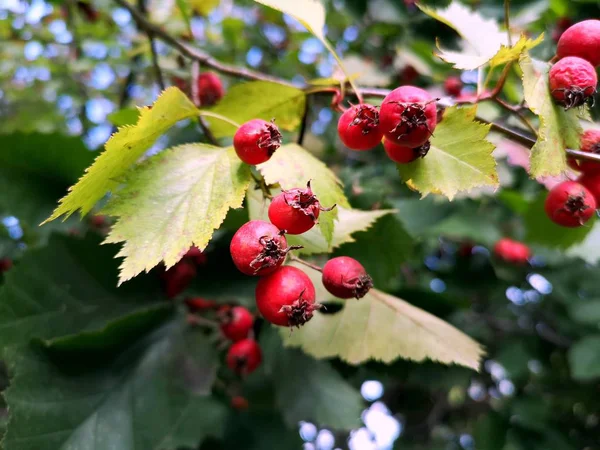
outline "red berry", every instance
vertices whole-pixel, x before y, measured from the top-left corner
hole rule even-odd
[[[196,275],[196,267],[185,259],[177,263],[162,275],[164,283],[165,292],[168,298],[173,298],[185,290],[194,278]]]
[[[323,266],[322,280],[323,284],[327,291],[339,298],[345,299],[354,298],[359,299],[365,296],[373,286],[372,280],[362,265],[356,259],[344,256],[331,259]]]
[[[525,264],[531,256],[531,252],[528,246],[520,242],[507,238],[502,238],[494,245],[494,254],[501,259],[507,262],[515,264]]]
[[[252,339],[244,339],[234,343],[229,349],[226,358],[226,362],[229,368],[234,372],[240,375],[248,375],[257,369],[262,360],[262,352],[258,343]]]
[[[249,408],[249,404],[248,400],[244,397],[240,396],[235,396],[231,398],[231,407],[239,411],[247,410]]]
[[[415,67],[411,65],[406,65],[402,70],[399,76],[399,80],[401,84],[409,84],[413,82],[418,78],[419,74]]]
[[[285,190],[274,198],[269,207],[268,213],[270,221],[277,227],[289,234],[295,235],[304,233],[312,228],[316,223],[321,211],[329,211],[335,207],[327,208],[322,207],[311,189],[309,180],[306,189],[297,188]]]
[[[379,113],[374,106],[366,104],[360,104],[351,107],[343,113],[338,122],[338,133],[343,143],[349,148],[355,150],[369,150],[380,144],[383,134],[379,125]]]
[[[574,25],[567,29],[560,37],[557,48],[557,56],[561,59],[567,57],[573,56],[585,59],[594,66],[600,65],[600,20],[585,20]]]
[[[92,227],[97,228],[101,228],[105,227],[108,223],[107,217],[104,215],[94,215],[90,217],[90,223]]]
[[[207,262],[207,258],[205,254],[198,248],[194,246],[193,246],[185,253],[184,258],[188,259],[194,262],[199,265],[203,265]]]
[[[412,148],[397,144],[387,139],[384,139],[384,149],[389,158],[397,163],[402,164],[410,163],[420,157],[425,157],[430,148],[430,144],[427,140],[422,146],[416,148]]]
[[[282,265],[288,252],[293,249],[302,248],[297,246],[287,247],[287,241],[280,230],[275,226],[265,221],[257,220],[253,220],[240,227],[233,237],[230,246],[230,250],[233,261],[237,268],[243,273],[247,275],[257,275],[261,276],[269,274],[273,272]]]
[[[600,129],[591,129],[586,131],[581,135],[580,148],[581,151],[600,155]],[[598,162],[583,160],[579,160],[572,158],[568,159],[569,166],[576,170],[586,173],[593,173],[600,172],[600,163]]]
[[[215,301],[209,300],[199,297],[191,297],[184,300],[189,310],[194,311],[200,311],[209,310],[217,307],[217,303]]]
[[[9,258],[0,258],[0,273],[6,272],[11,269],[13,265],[13,261]]]
[[[553,41],[558,42],[563,34],[567,29],[573,25],[573,21],[567,17],[562,17],[557,20],[556,25],[552,33],[552,37]],[[580,56],[578,55],[568,55],[571,56]]]
[[[463,84],[459,76],[450,76],[445,80],[444,85],[444,89],[447,94],[456,97],[460,95],[462,90]]]
[[[233,142],[235,150],[239,158],[244,162],[248,164],[259,164],[267,161],[281,145],[282,136],[275,124],[259,119],[253,119],[242,125],[235,133]]]
[[[261,314],[267,321],[280,326],[300,327],[312,318],[314,310],[320,307],[315,301],[315,288],[309,277],[301,270],[291,266],[284,266],[272,274],[259,280],[256,289],[256,303]]]
[[[253,326],[254,322],[254,318],[248,309],[241,306],[236,306],[232,308],[226,308],[219,313],[219,317],[221,325],[220,327],[222,332],[225,337],[235,342],[246,338]]]
[[[200,102],[200,106],[211,106],[218,102],[224,95],[224,89],[221,80],[217,74],[210,72],[204,72],[199,75],[197,79],[198,94]]]
[[[394,90],[384,99],[380,109],[380,126],[386,138],[398,144],[414,148],[418,147],[424,144],[432,134],[437,124],[437,113],[435,100],[425,90],[411,86],[403,86]]]
[[[580,176],[577,181],[590,191],[596,202],[596,206],[600,204],[600,172],[594,172],[592,173],[585,173]]]
[[[173,84],[185,93],[186,92],[188,91],[188,81],[180,77],[175,76],[172,80]]]
[[[589,220],[593,215],[596,208],[596,202],[592,193],[580,183],[573,181],[566,181],[557,185],[551,189],[546,199],[545,206],[546,213],[550,219],[557,224],[566,227],[579,227]]]
[[[598,81],[595,69],[588,61],[577,57],[567,57],[562,59],[552,66],[549,73],[549,82],[552,95],[560,104],[564,105],[566,109],[582,105],[593,97],[596,91],[596,86]]]

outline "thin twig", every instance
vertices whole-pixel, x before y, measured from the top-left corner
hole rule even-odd
[[[310,99],[309,101],[310,97],[307,96],[305,102],[304,108],[304,112],[302,117],[301,124],[297,140],[297,144],[301,146],[303,145],[304,137],[306,132],[309,112],[310,108],[310,103],[309,105]]]
[[[317,271],[322,272],[322,268],[296,256],[291,254],[288,254],[291,260],[311,268]]]
[[[154,38],[154,34],[148,29],[144,29],[148,38],[149,44],[150,46],[152,63],[156,79],[157,82],[161,91],[165,89],[165,84],[164,79],[159,63],[158,58],[158,54],[156,48],[156,43]],[[147,15],[147,11],[145,3],[145,0],[138,0],[138,7],[141,13],[145,16]]]
[[[200,101],[198,85],[196,82],[199,76],[200,70],[200,64],[198,61],[194,61],[191,68],[191,82],[190,80],[192,102],[196,105],[200,105]],[[218,141],[210,129],[203,117],[199,115],[197,120],[200,127],[204,135],[210,144],[214,145],[218,145]]]
[[[504,19],[506,30],[507,30],[508,40],[509,47],[512,47],[512,39],[510,31],[510,0],[504,0]]]

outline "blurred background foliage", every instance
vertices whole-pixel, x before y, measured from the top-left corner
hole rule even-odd
[[[482,343],[488,352],[480,373],[457,367],[399,361],[389,366],[373,362],[355,368],[332,360],[333,372],[323,371],[321,382],[337,395],[361,392],[364,411],[353,430],[332,428],[337,411],[321,424],[308,415],[298,421],[292,397],[273,398],[272,385],[281,374],[265,367],[240,386],[219,368],[219,383],[232,383],[250,402],[250,410],[241,412],[228,408],[227,391],[215,386],[213,396],[219,407],[206,406],[206,416],[223,414],[222,431],[204,440],[201,448],[311,449],[502,450],[600,450],[600,241],[563,252],[544,247],[544,229],[522,217],[543,187],[530,179],[518,162],[522,149],[496,136],[502,188],[498,193],[480,189],[451,202],[432,196],[421,200],[401,183],[394,166],[380,152],[350,152],[341,146],[334,128],[338,118],[324,97],[311,98],[305,146],[339,173],[352,205],[360,209],[395,208],[399,212],[385,217],[335,253],[359,258],[373,277],[377,286],[449,321]],[[151,104],[160,91],[152,69],[147,35],[139,32],[129,13],[108,0],[82,1],[0,0],[0,258],[11,258],[18,267],[34,251],[44,251],[53,232],[64,236],[65,242],[93,241],[84,248],[99,273],[115,269],[109,258],[102,258],[94,235],[106,230],[92,219],[72,219],[38,228],[67,189],[83,172],[118,124],[131,123],[132,106]],[[292,19],[247,0],[183,1],[195,10],[188,25],[175,0],[148,0],[145,5],[148,16],[170,33],[192,43],[222,61],[247,66],[297,82],[333,76],[335,61],[317,40]],[[461,75],[467,93],[475,89],[477,73],[455,73],[433,55],[435,37],[448,44],[457,38],[452,30],[425,16],[408,0],[328,0],[327,35],[353,72],[361,71],[360,85],[386,87],[409,83],[440,90],[447,75]],[[253,306],[253,281],[238,276],[228,258],[228,239],[247,218],[245,211],[233,211],[208,247],[206,264],[187,293]],[[598,0],[512,0],[512,25],[534,36],[544,31],[547,39],[532,52],[541,59],[551,59],[562,24],[600,16]],[[531,243],[536,256],[529,267],[513,267],[495,261],[489,254],[494,242],[506,235]],[[169,86],[175,77],[190,79],[191,66],[158,40],[159,62]],[[159,140],[153,154],[171,145],[203,139],[197,124],[184,121]],[[485,15],[503,21],[503,2],[498,0],[463,1]],[[517,103],[522,97],[518,75],[512,74],[504,94]],[[264,327],[259,331],[267,352],[281,352],[277,338]],[[480,114],[511,122],[493,107],[483,104]],[[49,252],[66,272],[78,261]],[[300,352],[290,352],[291,364],[308,364]],[[149,290],[156,280],[152,273],[137,280]],[[303,379],[283,379],[282,383],[296,383],[292,390],[306,387]],[[307,388],[302,393],[317,404],[320,393]],[[124,345],[131,336],[119,335],[114,346]],[[422,2],[433,7],[447,4],[443,0]],[[343,378],[348,389],[337,391]],[[238,81],[223,77],[229,87]],[[203,428],[204,418],[197,417],[198,427]]]

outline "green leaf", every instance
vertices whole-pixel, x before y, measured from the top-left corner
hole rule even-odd
[[[69,216],[78,210],[84,215],[109,191],[117,187],[121,176],[149,149],[160,136],[176,123],[181,120],[193,117],[198,114],[198,110],[182,92],[174,87],[170,87],[161,94],[151,108],[146,107],[140,109],[140,116],[136,125],[123,127],[109,139],[105,146],[105,150],[86,171],[76,184],[70,188],[70,192],[61,200],[60,204],[46,222],[53,220],[63,215]]]
[[[34,338],[49,339],[62,336],[103,329],[111,322],[124,316],[138,312],[151,315],[168,316],[169,304],[164,302],[157,290],[153,291],[149,285],[133,285],[120,289],[114,287],[117,271],[114,255],[115,249],[111,246],[100,246],[97,238],[91,235],[84,240],[55,236],[51,237],[48,246],[41,249],[27,252],[18,266],[6,274],[5,283],[0,293],[0,342],[3,347],[25,343]]]
[[[112,124],[116,126],[135,125],[139,118],[140,114],[140,110],[137,108],[125,108],[114,112],[108,115],[107,118]]]
[[[335,204],[342,207],[351,208],[345,196],[339,178],[326,165],[303,148],[296,144],[287,144],[276,151],[269,161],[257,166],[268,184],[279,184],[283,190],[306,186],[310,179],[312,189],[324,207],[329,207]],[[334,221],[338,215],[336,208],[329,212],[323,212],[319,217],[319,228],[328,243],[332,243],[334,227]]]
[[[255,408],[250,413],[236,414],[231,416],[224,433],[224,450],[297,450],[302,448],[303,441],[301,439],[296,426],[292,431],[285,425],[279,413],[271,408]],[[211,446],[206,449],[211,450]]]
[[[212,107],[208,111],[224,116],[240,124],[252,119],[258,118],[269,121],[274,119],[279,128],[290,131],[294,131],[300,126],[305,106],[306,98],[303,91],[295,87],[266,81],[257,81],[237,84],[232,87],[216,106]],[[213,133],[217,137],[233,136],[237,128],[231,124],[224,121],[209,117],[205,117]]]
[[[526,51],[535,47],[541,43],[544,39],[544,34],[542,33],[534,40],[528,38],[524,35],[522,35],[513,47],[505,46],[503,45],[496,55],[490,60],[490,66],[495,67],[519,60],[520,56]]]
[[[190,4],[193,10],[199,14],[203,16],[207,16],[215,7],[219,5],[220,0],[190,0]]]
[[[203,334],[191,330],[180,317],[178,323],[170,323],[144,338],[132,342],[129,348],[100,367],[96,364],[93,353],[82,352],[70,357],[63,356],[50,346],[50,353],[24,348],[18,348],[7,352],[10,369],[14,376],[5,396],[10,409],[9,426],[2,445],[5,450],[54,450],[59,449],[88,450],[92,444],[95,450],[127,450],[168,449],[184,446],[195,447],[207,436],[221,436],[226,407],[208,396],[216,373],[217,356],[214,347]]]
[[[275,398],[289,428],[296,427],[299,422],[308,420],[316,423],[321,426],[326,426],[336,429],[351,429],[361,425],[360,417],[365,405],[359,392],[345,381],[335,369],[328,362],[315,360],[298,350],[284,349],[274,327],[263,335],[260,342],[265,355],[264,359],[265,371],[271,377],[275,392]]]
[[[570,348],[568,355],[571,368],[571,373],[573,378],[580,381],[587,381],[600,377],[600,335],[590,335],[585,337]]]
[[[132,278],[143,271],[148,271],[163,260],[167,267],[174,266],[193,244],[203,250],[224,219],[229,209],[241,207],[245,193],[251,181],[249,166],[240,161],[232,148],[220,148],[202,144],[187,144],[164,151],[143,163],[130,172],[125,180],[125,187],[115,193],[105,208],[103,213],[119,217],[106,240],[107,243],[126,242],[117,256],[124,257],[119,278],[121,283]]]
[[[577,322],[594,326],[598,326],[600,323],[600,300],[595,300],[591,301],[580,302],[570,305],[569,310],[570,316]]]
[[[545,212],[544,206],[547,193],[541,193],[530,205],[524,217],[524,221],[526,229],[526,236],[525,240],[529,243],[542,245],[551,248],[567,249],[577,243],[584,241],[586,237],[591,230],[596,219],[594,215],[584,226],[573,228],[568,228],[560,226],[551,221]]]
[[[438,318],[397,298],[377,290],[373,289],[360,300],[349,300],[344,302],[344,307],[340,312],[333,314],[317,313],[306,325],[290,334],[289,330],[282,328],[281,333],[286,346],[299,347],[316,358],[338,357],[350,364],[357,365],[370,360],[375,360],[390,363],[400,357],[420,362],[429,359],[446,364],[458,364],[477,370],[484,351],[479,344],[449,324]],[[316,281],[321,278],[319,273],[306,267],[301,268]],[[322,302],[332,298],[319,296],[318,301]]]
[[[577,108],[565,112],[562,106],[556,104],[550,93],[548,75],[551,64],[532,59],[525,53],[520,60],[520,64],[523,74],[524,97],[531,111],[540,117],[540,125],[537,142],[531,150],[530,163],[530,175],[534,178],[545,176],[558,176],[567,169],[565,148],[579,148],[579,136],[582,130],[579,123]]]
[[[431,147],[427,156],[409,164],[398,165],[399,173],[411,188],[420,191],[424,196],[430,193],[440,193],[451,199],[459,192],[482,186],[498,186],[499,182],[496,170],[496,162],[492,155],[495,146],[485,139],[491,127],[475,121],[476,107],[465,108],[453,107],[446,110],[443,121],[436,127],[434,134],[430,141]]]

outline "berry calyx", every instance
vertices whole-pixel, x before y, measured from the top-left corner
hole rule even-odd
[[[262,316],[268,321],[278,326],[299,327],[303,325],[313,317],[314,310],[319,309],[320,305],[315,303],[315,288],[309,277],[301,270],[291,266],[284,266],[272,274],[260,279],[256,288],[256,304]]]
[[[262,352],[258,343],[253,339],[244,339],[234,343],[229,349],[226,358],[226,362],[229,368],[238,375],[248,375],[256,370],[262,361]]]
[[[219,312],[220,328],[225,337],[235,342],[247,338],[248,335],[254,324],[254,318],[248,309],[241,306],[236,306],[231,308],[227,307]]]
[[[528,246],[520,242],[507,238],[502,238],[494,245],[494,252],[497,257],[509,263],[516,264],[526,264],[531,256],[531,252]]]
[[[199,297],[192,297],[185,299],[185,303],[189,310],[193,312],[203,311],[213,309],[217,307],[217,303],[213,300],[209,300]]]
[[[600,65],[600,20],[592,20],[583,21],[575,24],[562,33],[558,42],[557,49],[557,55],[560,59],[573,56],[581,58],[586,60],[594,66]]]
[[[345,146],[353,150],[369,150],[378,145],[381,141],[383,134],[380,128],[379,119],[379,112],[374,106],[366,104],[360,104],[351,107],[343,113],[338,122],[338,133]]]
[[[592,193],[580,183],[573,181],[566,181],[557,185],[551,189],[546,199],[545,206],[546,213],[552,222],[565,227],[579,227],[589,220],[593,215],[596,208],[596,202]]]
[[[595,69],[588,61],[577,57],[567,57],[562,59],[552,66],[549,73],[549,83],[552,96],[567,109],[583,105],[588,101],[593,101],[593,96],[596,92],[596,86],[598,81]]]
[[[274,198],[269,207],[268,213],[270,221],[277,227],[289,234],[295,235],[304,233],[312,228],[316,223],[321,211],[331,211],[336,205],[329,208],[324,208],[312,191],[309,180],[305,189],[297,188],[285,190]]]
[[[437,113],[435,100],[425,90],[412,86],[403,86],[394,90],[384,99],[380,109],[380,126],[386,138],[397,144],[413,148],[421,146],[430,138],[437,124]]]
[[[456,76],[451,76],[445,79],[444,85],[444,89],[447,94],[454,97],[458,97],[461,93],[463,85],[462,81],[461,81],[460,77]]]
[[[243,273],[247,275],[257,275],[261,276],[270,274],[282,265],[288,252],[294,249],[303,248],[298,246],[287,247],[287,241],[282,232],[275,226],[265,221],[257,220],[253,220],[240,227],[233,237],[230,246],[230,250],[233,261],[237,268]]]
[[[384,149],[389,158],[399,164],[407,164],[421,157],[422,158],[426,156],[430,148],[429,140],[419,147],[413,148],[397,144],[387,139],[384,139]]]
[[[197,274],[196,267],[190,262],[186,260],[181,260],[162,274],[165,292],[168,298],[173,298],[185,290]]]
[[[365,296],[373,286],[372,278],[367,273],[363,266],[355,259],[343,256],[330,259],[323,268],[322,279],[323,284],[327,291],[339,298],[345,299],[354,298],[359,299]]]
[[[591,129],[584,132],[581,137],[580,146],[580,150],[584,152],[600,155],[600,129]],[[600,163],[595,161],[579,160],[570,157],[568,161],[569,166],[584,173],[593,173],[600,172]]]
[[[233,141],[234,148],[239,158],[245,163],[255,165],[268,161],[277,149],[281,146],[282,136],[277,126],[273,123],[265,121],[261,119],[254,119],[245,123],[236,131]]]
[[[218,102],[224,95],[224,88],[221,80],[219,76],[212,72],[204,72],[199,75],[196,81],[198,90],[198,97],[200,102],[200,106],[211,106]]]

